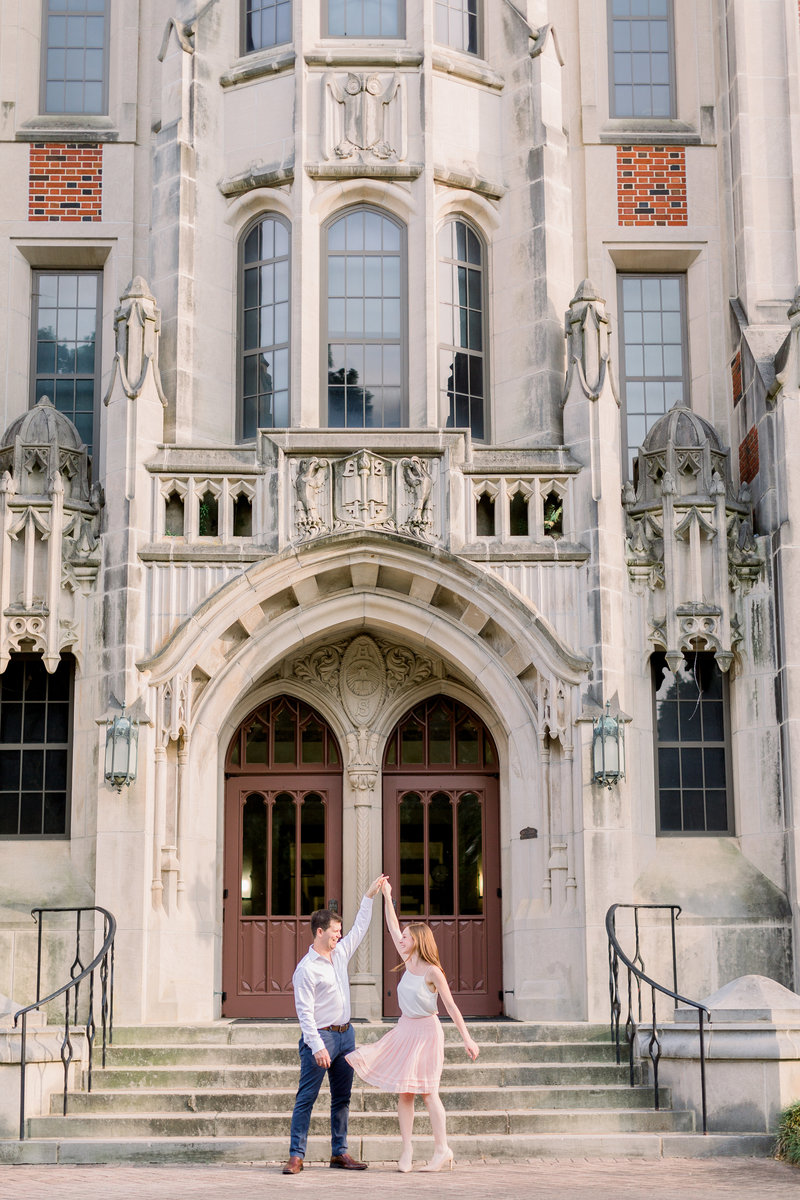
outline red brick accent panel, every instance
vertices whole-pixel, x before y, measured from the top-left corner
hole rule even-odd
[[[685,147],[653,146],[618,146],[617,153],[618,222],[620,226],[685,226],[687,222],[687,209]]]
[[[29,174],[29,203],[28,220],[33,221],[99,221],[102,217],[102,145],[90,145],[78,143],[37,143],[30,145]]]
[[[738,349],[730,364],[731,372],[733,405],[736,406],[742,398],[743,393],[742,388],[742,376],[741,351]]]
[[[758,427],[754,426],[747,433],[739,448],[739,458],[740,480],[744,483],[750,483],[758,473],[759,469]]]

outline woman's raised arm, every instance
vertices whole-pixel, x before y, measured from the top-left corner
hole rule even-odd
[[[399,922],[392,901],[392,888],[387,878],[383,879],[382,888],[384,899],[384,913],[388,929],[394,943],[398,951],[403,957],[401,947],[401,932]]]

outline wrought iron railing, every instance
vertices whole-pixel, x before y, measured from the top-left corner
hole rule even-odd
[[[611,1011],[611,1038],[616,1047],[616,1062],[621,1063],[620,1019],[622,1008],[619,984],[619,966],[621,961],[627,971],[627,1014],[624,1027],[628,1050],[630,1082],[634,1086],[637,1032],[642,1023],[642,987],[650,989],[652,1023],[644,1025],[651,1030],[648,1045],[648,1054],[653,1069],[654,1109],[659,1110],[659,1064],[661,1056],[661,1047],[656,1010],[657,993],[696,1010],[698,1014],[701,1093],[702,1131],[707,1134],[707,1111],[705,1057],[705,1021],[711,1022],[710,1012],[703,1004],[685,997],[678,992],[676,937],[676,921],[681,911],[680,906],[661,904],[615,904],[610,907],[606,915],[609,961],[609,988]],[[673,981],[673,989],[657,982],[645,973],[645,965],[641,951],[639,913],[643,910],[669,911],[670,917]],[[616,936],[616,912],[621,909],[634,910],[634,950],[632,958],[624,953]],[[634,984],[636,992],[636,1017],[634,1013]]]
[[[25,1139],[26,1047],[28,1014],[64,995],[65,999],[64,1033],[60,1054],[64,1070],[63,1115],[67,1115],[69,1070],[74,1057],[74,1049],[70,1033],[78,1028],[78,1008],[81,984],[88,979],[88,994],[86,1022],[82,1023],[87,1041],[87,1091],[92,1090],[93,1051],[97,1028],[94,1009],[95,997],[95,972],[99,970],[100,988],[100,1025],[102,1033],[102,1067],[106,1066],[106,1049],[113,1039],[114,943],[117,921],[106,909],[96,906],[75,908],[33,908],[30,914],[38,924],[36,995],[35,1002],[15,1012],[14,1028],[21,1019],[19,1140]],[[43,915],[54,913],[74,913],[76,917],[75,936],[75,957],[69,969],[69,981],[45,997],[41,997],[43,934]],[[103,944],[88,965],[83,964],[81,952],[81,935],[82,915],[86,913],[100,913],[103,918]],[[84,932],[84,937],[90,931],[94,942],[94,929]]]

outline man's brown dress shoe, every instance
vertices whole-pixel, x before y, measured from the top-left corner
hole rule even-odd
[[[362,1170],[367,1169],[368,1163],[358,1161],[352,1158],[347,1152],[336,1156],[332,1156],[330,1160],[330,1168],[339,1168],[347,1170]]]
[[[298,1156],[292,1155],[282,1169],[283,1174],[291,1175],[299,1173],[303,1170],[303,1158]]]

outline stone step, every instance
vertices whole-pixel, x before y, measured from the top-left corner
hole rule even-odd
[[[217,1089],[142,1089],[108,1090],[101,1087],[100,1091],[70,1093],[68,1114],[94,1113],[103,1114],[162,1113],[291,1113],[295,1098],[295,1089],[239,1089],[234,1091]],[[440,1094],[447,1111],[469,1111],[478,1122],[482,1112],[500,1108],[533,1111],[541,1109],[541,1090],[534,1088],[484,1088],[441,1088]],[[351,1100],[351,1112],[380,1113],[394,1107],[392,1097],[373,1089],[355,1088]],[[322,1087],[314,1112],[329,1113],[330,1095],[327,1087]],[[62,1110],[63,1097],[60,1092],[51,1097],[51,1113],[58,1116]],[[419,1112],[425,1111],[422,1101],[418,1097],[416,1107]],[[652,1090],[647,1088],[647,1094],[652,1105]]]
[[[297,1044],[300,1034],[298,1023],[288,1019],[284,1021],[259,1022],[255,1021],[223,1021],[194,1025],[161,1025],[115,1026],[113,1032],[114,1045],[159,1044],[171,1046],[191,1044]],[[481,1044],[496,1042],[610,1042],[609,1025],[578,1022],[556,1022],[544,1024],[513,1021],[468,1020],[470,1034]],[[354,1022],[357,1041],[377,1040],[394,1022],[358,1022]],[[459,1032],[448,1018],[442,1018],[446,1042],[461,1043]]]
[[[221,1069],[238,1067],[274,1070],[285,1066],[297,1073],[299,1066],[297,1046],[291,1047],[272,1046],[260,1047],[187,1046],[174,1048],[139,1046],[110,1048],[107,1053],[107,1068],[172,1066],[201,1068],[209,1066]],[[474,1066],[477,1072],[520,1065],[545,1071],[570,1070],[584,1071],[593,1079],[611,1078],[620,1069],[610,1055],[605,1062],[563,1061],[553,1057],[542,1063],[536,1046],[524,1043],[509,1043],[504,1046],[491,1045],[482,1047],[480,1055]],[[445,1047],[445,1066],[463,1066],[469,1062],[462,1044]]]
[[[147,1067],[108,1068],[94,1073],[94,1086],[109,1089],[136,1088],[203,1089],[296,1089],[299,1074],[296,1066],[252,1069],[214,1066],[195,1068],[162,1066]],[[441,1086],[468,1088],[493,1086],[499,1088],[519,1086],[541,1087],[560,1084],[565,1080],[585,1080],[594,1087],[618,1085],[625,1088],[628,1080],[627,1068],[608,1066],[586,1068],[578,1064],[542,1065],[517,1064],[508,1066],[467,1064],[463,1066],[445,1066],[441,1079]]]
[[[451,1105],[452,1111],[468,1111],[472,1128],[481,1128],[485,1112],[495,1111],[515,1103],[515,1111],[524,1112],[559,1109],[578,1110],[614,1109],[622,1112],[651,1109],[655,1100],[650,1087],[596,1087],[589,1085],[578,1085],[571,1087],[529,1087],[523,1097],[514,1089],[506,1100],[503,1088],[495,1091],[494,1105],[481,1110],[472,1109],[466,1104],[461,1106]],[[108,1108],[97,1111],[80,1107],[67,1112],[67,1117],[55,1115],[30,1118],[32,1135],[43,1136],[43,1128],[53,1129],[53,1122],[66,1122],[65,1127],[47,1136],[63,1135],[69,1127],[73,1136],[90,1136],[95,1123],[106,1121],[121,1122],[132,1129],[141,1121],[190,1122],[197,1130],[208,1117],[224,1117],[235,1123],[254,1115],[251,1109],[235,1109],[228,1114],[219,1104],[216,1109],[163,1111],[152,1102],[149,1111],[123,1110]],[[265,1108],[256,1115],[260,1121],[271,1115],[288,1121],[295,1094],[282,1093],[283,1108]],[[356,1093],[350,1116],[367,1118],[380,1111],[362,1105]],[[658,1088],[658,1100],[662,1112],[670,1110],[670,1095],[667,1088]],[[445,1106],[449,1103],[450,1092],[443,1095]],[[88,1132],[82,1133],[82,1122],[88,1123]],[[325,1121],[325,1109],[320,1109],[320,1119]],[[153,1136],[167,1135],[162,1130]],[[126,1136],[125,1131],[112,1136]],[[36,1122],[48,1122],[47,1127]]]
[[[457,1161],[475,1162],[482,1159],[523,1162],[535,1157],[557,1159],[634,1158],[676,1158],[738,1156],[770,1156],[774,1140],[770,1135],[756,1134],[618,1133],[591,1133],[529,1134],[512,1138],[493,1135],[455,1136],[449,1139]],[[123,1164],[280,1163],[286,1160],[287,1148],[285,1138],[189,1138],[137,1139],[58,1138],[0,1142],[0,1164]],[[396,1162],[401,1148],[399,1137],[353,1137],[349,1141],[349,1153],[370,1162]],[[306,1158],[307,1164],[326,1163],[330,1154],[330,1138],[310,1138]],[[432,1139],[415,1138],[415,1164],[422,1164],[433,1153]]]
[[[195,1043],[172,1046],[165,1043],[146,1043],[118,1044],[116,1040],[107,1049],[108,1064],[129,1065],[187,1064],[195,1062],[234,1065],[238,1063],[272,1065],[298,1064],[298,1041],[275,1043],[238,1044],[216,1043]],[[615,1049],[612,1044],[586,1041],[572,1042],[536,1042],[524,1041],[500,1043],[478,1041],[480,1052],[479,1064],[515,1061],[532,1063],[575,1062],[598,1065],[616,1063]],[[455,1042],[445,1044],[445,1062],[463,1062],[464,1049],[460,1038]],[[357,1045],[370,1044],[387,1031],[383,1026],[374,1036],[362,1036],[357,1032]],[[627,1051],[623,1046],[622,1061],[627,1064]]]
[[[30,1136],[40,1138],[64,1136],[105,1138],[126,1137],[283,1137],[288,1143],[291,1111],[252,1113],[204,1113],[116,1115],[88,1114],[31,1118],[28,1123]],[[538,1112],[499,1109],[476,1112],[448,1112],[448,1136],[469,1135],[514,1137],[531,1133],[577,1131],[579,1127],[587,1132],[680,1131],[691,1132],[694,1128],[692,1114],[687,1112],[624,1112],[614,1109],[579,1113],[569,1112]],[[379,1113],[350,1112],[349,1132],[352,1137],[378,1136],[391,1137],[397,1134],[397,1112],[389,1110]],[[325,1137],[330,1131],[329,1120],[324,1114],[312,1115],[310,1130],[312,1136]],[[431,1136],[428,1114],[420,1114],[414,1125],[419,1136]]]

